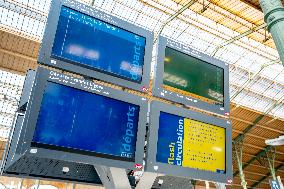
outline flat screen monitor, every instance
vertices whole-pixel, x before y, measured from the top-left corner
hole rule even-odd
[[[228,65],[214,58],[189,48],[180,44],[178,44],[163,37],[159,37],[158,56],[156,68],[156,72],[153,91],[154,95],[188,105],[223,115],[228,115],[229,111],[228,77]]]
[[[34,152],[36,156],[43,158],[51,158],[52,154],[61,160],[75,162],[80,162],[88,164],[97,164],[130,169],[134,168],[137,163],[142,165],[146,122],[147,106],[147,99],[124,92],[96,84],[92,82],[59,73],[42,68],[38,68],[31,96],[27,108],[28,113],[24,121],[24,128],[26,128],[25,142],[31,153]]]
[[[2,159],[1,175],[5,176],[9,176],[22,178],[35,179],[42,179],[63,181],[72,182],[78,182],[84,184],[92,184],[102,186],[101,180],[94,166],[86,164],[75,162],[68,162],[54,159],[40,158],[30,156],[22,155],[21,153],[17,153],[17,148],[21,147],[21,141],[19,140],[19,136],[21,133],[24,118],[24,114],[16,114],[15,122],[11,130],[10,136],[5,149],[5,154]],[[62,171],[64,167],[68,169],[68,173]]]
[[[187,177],[199,180],[206,180],[225,183],[232,178],[232,147],[231,143],[232,135],[231,123],[229,121],[181,108],[155,101],[151,104],[150,127],[150,136],[148,140],[147,162],[146,169],[148,171],[154,171],[175,176]],[[155,165],[158,169],[155,170]]]
[[[50,12],[39,57],[39,63],[40,63],[81,74],[90,77],[99,79],[125,87],[146,92],[149,84],[150,69],[153,36],[152,33],[143,29],[114,17],[106,14],[88,6],[74,1],[60,0],[62,1],[53,1]]]
[[[62,150],[75,151],[105,156],[111,156],[128,161],[134,161],[137,136],[139,111],[139,106],[111,98],[91,93],[56,83],[51,82],[47,82],[42,100],[35,131],[33,138],[33,142],[35,146],[39,145],[48,146],[49,148],[56,147],[64,149]],[[128,139],[126,143],[125,136]]]
[[[164,112],[160,112],[159,121],[159,125],[157,149],[158,149],[156,158],[157,162],[166,163],[174,165],[221,173],[225,173],[225,143],[226,141],[225,128],[220,127],[209,124],[191,119],[168,113]]]

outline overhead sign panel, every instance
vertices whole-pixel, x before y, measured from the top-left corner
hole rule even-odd
[[[137,137],[139,110],[139,106],[107,97],[87,92],[52,82],[47,82],[44,91],[35,131],[33,138],[33,146],[39,146],[58,147],[70,151],[82,151],[82,153],[94,153],[98,155],[109,155],[128,160],[134,160],[135,154],[135,146]]]
[[[181,93],[191,93],[196,96],[201,98],[207,98],[208,103],[217,104],[223,106],[224,98],[224,69],[216,66],[212,64],[206,62],[193,56],[188,55],[184,53],[169,47],[166,47],[165,51],[164,68],[163,84],[170,89],[175,90]]]
[[[112,73],[112,74],[132,80],[136,82],[141,82],[142,78],[142,71],[144,60],[144,55],[146,42],[146,38],[127,31],[110,24],[63,6],[61,9],[59,20],[52,50],[52,56],[76,62],[79,64],[87,67],[99,69],[103,71]]]
[[[225,171],[226,145],[225,147],[226,136],[226,132],[225,128],[220,127],[209,124],[191,119],[163,112],[160,112],[157,151],[157,158],[156,156],[158,162],[167,163],[171,165],[175,165],[209,171],[220,173],[224,173]]]
[[[41,68],[38,69],[31,96],[28,104],[23,129],[26,131],[19,137],[23,137],[23,149],[33,156],[41,158],[52,158],[65,161],[76,162],[80,162],[88,164],[96,164],[131,169],[135,169],[135,164],[142,164],[143,156],[145,128],[146,124],[147,104],[147,99],[99,85],[95,83]]]
[[[170,40],[164,37],[159,37],[158,47],[157,62],[154,80],[153,94],[156,96],[180,103],[216,113],[224,115],[228,115],[229,111],[229,70],[228,65],[214,58],[192,49],[188,47]]]
[[[44,64],[102,80],[129,88],[141,91],[146,90],[149,86],[150,68],[153,39],[152,33],[127,22],[106,14],[86,5],[73,1],[62,0],[60,1],[53,1],[50,12],[42,45],[39,56],[39,62]]]
[[[147,148],[147,154],[146,171],[161,173],[168,175],[186,177],[199,180],[207,180],[217,182],[225,183],[232,178],[232,142],[232,132],[231,123],[226,120],[192,111],[187,109],[181,108],[155,101],[151,103],[150,125],[150,129]]]

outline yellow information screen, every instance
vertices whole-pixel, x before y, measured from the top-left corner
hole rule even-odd
[[[159,120],[160,125],[159,126],[158,136],[157,151],[156,160],[159,162],[185,167],[215,172],[220,173],[225,173],[226,155],[226,129],[221,127],[186,118],[174,115],[167,113],[161,112]]]
[[[183,159],[182,166],[204,170],[212,171],[221,170],[225,170],[225,129],[223,128],[204,123],[197,121],[185,118],[184,121],[184,131],[183,154]]]

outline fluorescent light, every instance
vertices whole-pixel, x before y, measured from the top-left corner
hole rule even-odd
[[[265,140],[265,143],[268,145],[275,146],[284,145],[284,135],[279,137],[278,138]]]

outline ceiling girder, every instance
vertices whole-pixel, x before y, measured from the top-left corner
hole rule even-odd
[[[244,169],[248,166],[253,162],[254,162],[254,161],[259,159],[265,155],[266,155],[266,152],[270,150],[272,147],[273,146],[266,146],[264,149],[257,154],[256,155],[255,157],[251,158],[248,162],[243,164],[242,169]],[[233,175],[234,177],[238,175],[239,173],[239,171],[236,171]]]
[[[271,175],[270,172],[265,175],[267,176],[264,176],[259,180],[253,184],[250,188],[251,189],[252,189],[257,186],[262,182],[265,180]],[[275,168],[275,172],[283,167],[284,167],[284,164],[281,164]]]

